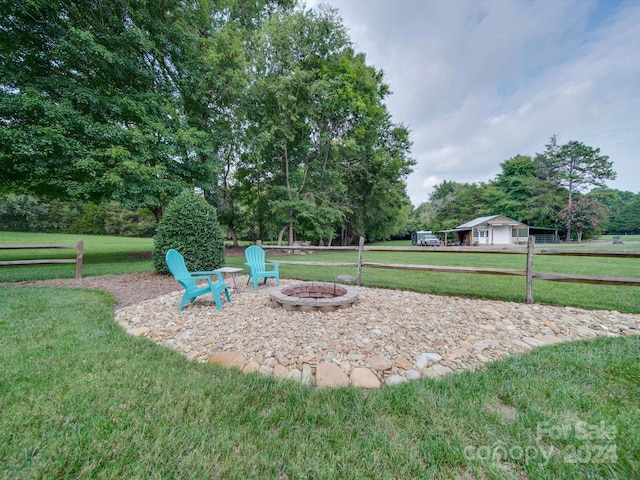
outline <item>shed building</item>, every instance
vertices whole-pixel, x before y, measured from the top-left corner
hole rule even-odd
[[[452,230],[445,230],[438,232],[446,235],[445,240],[447,244],[464,245],[508,245],[513,244],[526,243],[529,235],[529,226],[523,223],[514,220],[502,215],[492,215],[494,216],[479,217],[463,224]]]

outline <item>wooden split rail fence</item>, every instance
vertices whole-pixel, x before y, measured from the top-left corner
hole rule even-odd
[[[278,260],[278,263],[287,264],[326,266],[357,267],[356,285],[360,285],[362,268],[379,268],[399,270],[408,270],[474,274],[526,276],[526,293],[527,303],[533,303],[533,279],[560,282],[594,284],[640,287],[640,278],[632,277],[597,276],[538,272],[534,272],[534,255],[584,256],[605,257],[620,257],[640,259],[640,250],[587,250],[565,249],[541,249],[535,250],[535,238],[530,236],[526,247],[512,246],[474,247],[386,247],[364,246],[364,241],[361,237],[359,246],[343,247],[283,246],[274,246],[262,245],[263,249],[278,250],[335,251],[359,251],[358,263],[342,263],[291,261],[284,261]],[[406,264],[394,264],[367,262],[363,261],[363,251],[426,252],[508,254],[527,254],[526,270],[471,267]]]
[[[28,265],[43,264],[70,264],[74,263],[76,266],[76,278],[82,278],[83,256],[83,240],[78,240],[77,244],[58,244],[38,245],[34,244],[14,245],[0,245],[0,250],[21,250],[44,249],[72,249],[76,250],[76,258],[41,259],[28,259],[4,261],[0,261],[0,266]]]

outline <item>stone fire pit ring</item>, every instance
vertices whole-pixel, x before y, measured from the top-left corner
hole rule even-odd
[[[287,310],[294,311],[304,311],[311,312],[315,311],[326,312],[330,312],[339,309],[349,307],[358,302],[359,294],[356,288],[342,284],[330,282],[301,282],[273,288],[270,291],[270,299],[272,307],[281,307]]]

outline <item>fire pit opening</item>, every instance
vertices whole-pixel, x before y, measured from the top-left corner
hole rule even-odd
[[[304,282],[273,288],[270,291],[270,297],[272,306],[277,307],[282,307],[288,310],[329,312],[341,308],[349,307],[358,301],[358,293],[355,288],[345,285],[336,283],[320,282]]]

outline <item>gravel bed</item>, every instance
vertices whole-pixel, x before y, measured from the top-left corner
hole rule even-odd
[[[370,388],[426,377],[438,377],[456,371],[482,367],[485,363],[542,346],[565,341],[591,339],[600,336],[624,336],[640,334],[640,316],[612,311],[596,311],[567,307],[442,296],[405,291],[358,287],[360,301],[355,305],[329,313],[293,311],[271,306],[268,284],[255,291],[239,276],[240,291],[232,293],[232,303],[223,302],[223,310],[217,310],[211,297],[202,296],[179,312],[182,289],[172,277],[149,273],[24,282],[3,285],[41,285],[97,289],[109,292],[115,296],[115,319],[132,335],[148,337],[156,343],[168,346],[197,361],[208,361],[321,386],[362,386]]]

